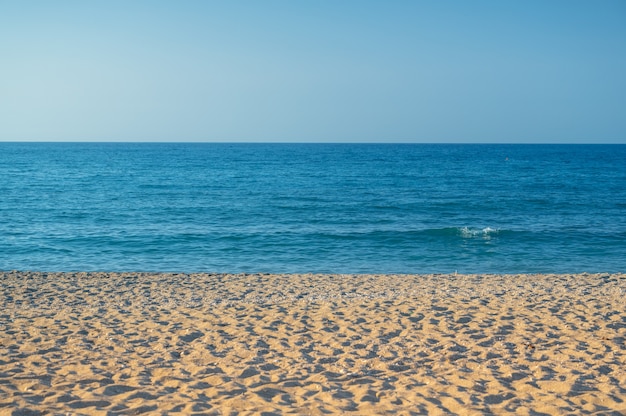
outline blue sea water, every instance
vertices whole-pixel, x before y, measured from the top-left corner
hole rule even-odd
[[[109,271],[384,273],[431,273],[608,272],[626,271],[626,145],[279,144],[101,143],[0,143],[0,270]]]

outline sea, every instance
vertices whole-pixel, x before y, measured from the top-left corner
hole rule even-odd
[[[626,145],[416,144],[140,143],[30,143],[0,142],[0,270],[261,273],[331,273],[335,274],[386,273],[581,273],[626,272]]]

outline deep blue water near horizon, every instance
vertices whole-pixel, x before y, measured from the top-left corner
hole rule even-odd
[[[142,143],[0,143],[0,270],[327,273],[445,273],[626,272],[626,145],[308,144]]]

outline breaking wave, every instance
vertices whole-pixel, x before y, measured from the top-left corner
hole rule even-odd
[[[474,228],[465,226],[458,229],[458,231],[463,238],[474,238],[476,237],[489,238],[500,233],[500,229],[496,228],[487,227],[483,228]]]

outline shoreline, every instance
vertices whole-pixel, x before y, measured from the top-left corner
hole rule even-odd
[[[269,413],[318,414],[331,413],[372,414],[421,412],[430,414],[539,413],[555,414],[574,413],[624,414],[626,404],[626,274],[429,275],[378,275],[118,273],[94,272],[59,273],[0,271],[0,412],[96,414],[190,414]]]

